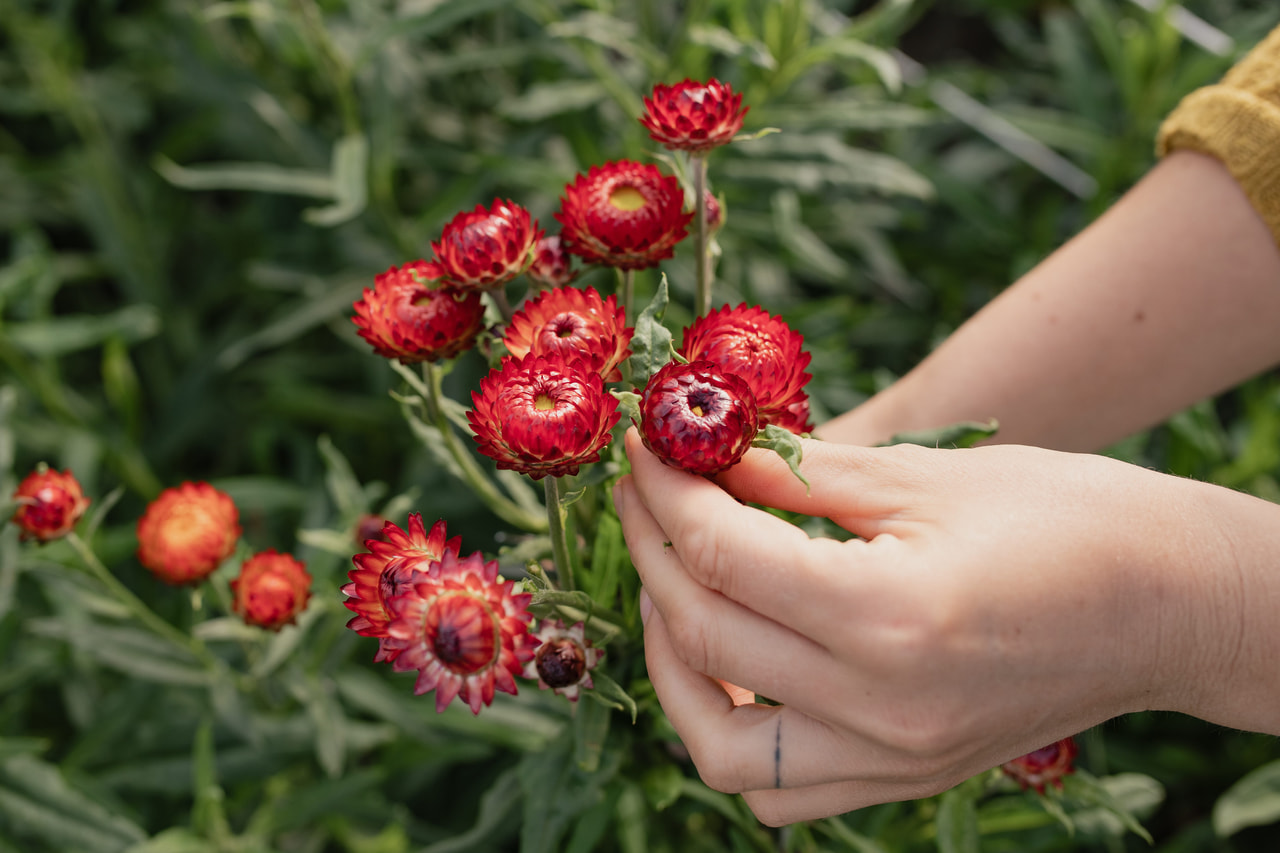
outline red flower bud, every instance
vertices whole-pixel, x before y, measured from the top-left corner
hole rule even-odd
[[[241,533],[237,509],[229,496],[204,482],[185,482],[179,486],[165,490],[149,505],[137,524],[138,560],[161,580],[171,584],[197,584],[216,569],[234,550]]]
[[[757,435],[759,423],[755,398],[746,382],[709,361],[696,361],[684,364],[672,360],[652,376],[644,389],[640,405],[642,422],[638,425],[644,445],[666,464],[697,474],[710,475],[726,470],[740,460]]]
[[[305,609],[310,596],[311,575],[307,572],[304,564],[289,555],[267,550],[251,557],[244,562],[239,576],[229,583],[234,596],[233,610],[241,615],[246,623],[276,631],[296,621],[296,617]]]
[[[638,120],[650,133],[651,138],[672,150],[686,150],[693,154],[703,154],[716,147],[730,142],[741,127],[748,108],[741,108],[742,94],[734,94],[730,85],[713,78],[704,84],[687,79],[673,86],[659,84],[654,87],[651,97],[644,98],[647,113]]]
[[[70,471],[58,472],[42,464],[19,484],[12,497],[19,505],[11,519],[21,530],[20,539],[34,538],[44,543],[62,537],[69,533],[88,508],[90,501],[83,493],[81,486]]]
[[[1062,777],[1074,771],[1073,761],[1078,752],[1078,747],[1072,738],[1067,738],[1002,764],[1002,769],[1006,774],[1017,781],[1023,789],[1032,788],[1043,794],[1047,783],[1062,789]]]

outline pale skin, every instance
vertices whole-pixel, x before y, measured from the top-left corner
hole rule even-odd
[[[1093,450],[1280,361],[1280,249],[1227,170],[1210,158],[1182,152],[1169,157],[1101,220],[1023,278],[891,389],[819,430],[827,441],[806,441],[803,469],[813,487],[807,491],[774,454],[756,450],[714,482],[665,467],[629,432],[627,446],[633,470],[614,491],[627,541],[644,586],[646,656],[655,691],[704,780],[719,790],[742,793],[761,821],[777,825],[940,792],[969,776],[1120,714],[1149,709],[1180,711],[1226,726],[1280,734],[1280,622],[1280,506],[1214,486],[1164,475],[1102,457],[1023,446],[991,446],[968,451],[861,447],[897,432],[968,419],[998,418],[1001,440],[1073,450]],[[859,537],[846,542],[817,539],[741,500],[830,518]],[[783,705],[755,704],[756,693]]]

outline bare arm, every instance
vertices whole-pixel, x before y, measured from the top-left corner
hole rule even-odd
[[[997,440],[1071,450],[1094,450],[1162,420],[1195,401],[1227,388],[1280,361],[1280,253],[1272,234],[1224,166],[1208,156],[1186,151],[1171,154],[1106,214],[985,307],[907,376],[862,406],[819,427],[823,439],[872,445],[900,431],[938,426],[961,420],[997,418],[1002,426]]]

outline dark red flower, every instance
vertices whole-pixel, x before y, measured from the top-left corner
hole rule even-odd
[[[713,78],[704,84],[687,79],[673,86],[659,84],[654,87],[651,97],[644,98],[647,113],[638,120],[649,132],[652,139],[673,150],[684,150],[694,154],[701,154],[731,141],[742,125],[743,119],[749,108],[741,108],[742,94],[733,94],[731,86]]]
[[[481,453],[495,460],[499,468],[519,471],[535,479],[576,474],[582,464],[598,461],[600,450],[610,442],[610,430],[620,417],[615,399],[604,390],[602,377],[580,358],[565,362],[564,357],[530,354],[521,359],[509,358],[480,381],[480,391],[472,393],[474,409],[467,414]]]
[[[651,377],[643,392],[640,407],[642,422],[638,425],[645,446],[667,464],[696,474],[711,475],[725,470],[740,460],[757,435],[759,424],[755,400],[748,383],[709,361],[701,360],[688,363],[670,362]]]
[[[709,191],[704,194],[705,201],[708,232],[715,233],[723,224],[724,220],[722,207],[718,198]]]
[[[723,307],[698,318],[684,331],[681,354],[689,360],[707,359],[745,380],[754,394],[762,424],[776,424],[798,434],[813,431],[809,421],[809,402],[804,387],[812,376],[804,371],[811,359],[811,354],[802,350],[803,337],[792,329],[779,317],[772,316],[757,306],[748,306],[744,303],[735,308]]]
[[[631,354],[628,345],[635,330],[626,326],[625,310],[617,306],[616,297],[612,295],[603,300],[596,290],[565,287],[542,292],[514,314],[505,332],[504,343],[513,357],[521,358],[531,353],[538,355],[561,355],[566,361],[579,356],[608,382],[620,381],[622,377],[616,366]]]
[[[243,563],[239,576],[230,582],[234,611],[241,614],[246,623],[275,631],[295,622],[297,617],[305,609],[310,596],[311,575],[307,572],[304,564],[289,555],[269,550],[254,555]]]
[[[472,212],[460,212],[445,226],[440,241],[431,243],[435,259],[450,282],[466,290],[498,288],[524,271],[531,260],[530,251],[542,234],[526,209],[509,201],[495,199],[489,211],[479,204]]]
[[[578,271],[572,267],[572,257],[558,234],[544,237],[536,243],[533,252],[533,260],[526,272],[527,276],[539,286],[549,288],[566,286],[578,276]]]
[[[585,176],[579,175],[566,187],[561,209],[555,216],[563,227],[561,235],[569,250],[586,261],[624,269],[641,269],[655,266],[660,261],[672,257],[674,246],[687,235],[687,226],[694,214],[683,212],[684,194],[676,177],[663,177],[655,166],[624,160],[591,167]]]
[[[233,553],[242,531],[238,521],[238,510],[229,495],[204,482],[184,482],[180,486],[167,489],[148,505],[136,527],[139,546],[136,554],[140,562],[160,580],[175,585],[200,583]]]
[[[364,290],[362,298],[354,304],[356,314],[352,319],[359,328],[359,335],[371,344],[380,356],[397,359],[406,364],[451,358],[471,347],[483,325],[484,308],[478,292],[465,292],[442,282],[443,272],[437,264],[419,260],[389,270],[375,277],[375,288]]]
[[[21,530],[20,539],[33,538],[45,542],[62,537],[71,532],[90,504],[79,483],[70,471],[58,472],[42,464],[21,481],[12,496],[19,506],[11,519]]]
[[[576,703],[580,689],[591,689],[594,685],[590,674],[603,656],[603,652],[593,647],[592,642],[586,638],[584,623],[580,622],[569,628],[560,620],[543,620],[537,631],[531,635],[536,642],[536,650],[532,660],[525,665],[524,677],[538,680],[540,689],[549,689]]]
[[[1073,761],[1079,750],[1073,738],[1067,738],[1002,764],[1002,770],[1021,785],[1022,789],[1033,788],[1043,794],[1047,783],[1062,789],[1062,777],[1074,771]]]

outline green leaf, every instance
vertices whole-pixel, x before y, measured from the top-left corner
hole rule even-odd
[[[327,435],[321,435],[317,442],[318,447],[325,464],[326,472],[325,483],[341,517],[345,520],[351,520],[367,509],[365,492],[346,458],[336,447]]]
[[[593,689],[584,691],[585,695],[608,707],[629,713],[633,724],[637,721],[637,708],[635,700],[613,679],[597,669],[592,673]]]
[[[109,627],[95,622],[81,622],[70,624],[50,619],[29,621],[28,628],[34,634],[62,639],[87,656],[109,667],[141,679],[179,685],[205,686],[212,675],[192,657],[174,647],[171,643],[147,631],[131,627]]]
[[[244,162],[229,162],[190,167],[184,167],[163,156],[158,156],[153,163],[154,168],[167,181],[177,187],[190,190],[233,190],[252,191],[328,199],[334,198],[336,194],[332,174],[313,170],[291,169],[268,163]]]
[[[43,356],[59,356],[100,345],[110,339],[117,339],[125,343],[133,343],[151,338],[160,331],[161,321],[159,311],[151,305],[132,305],[113,312],[96,315],[66,315],[47,320],[6,324],[5,335],[18,347],[34,355]]]
[[[224,793],[218,782],[216,769],[212,719],[206,718],[201,723],[195,734],[192,750],[192,762],[194,801],[192,809],[192,825],[196,832],[220,843],[230,837],[230,830],[223,807]]]
[[[621,409],[623,417],[638,425],[641,420],[641,413],[640,409],[641,395],[630,391],[609,390],[611,394],[616,398]]]
[[[1247,827],[1267,825],[1280,820],[1280,761],[1272,761],[1248,773],[1231,786],[1214,804],[1212,816],[1213,827],[1219,837],[1228,837]]]
[[[938,853],[980,853],[980,839],[975,802],[980,789],[967,782],[943,793],[940,797],[936,820]]]
[[[418,853],[463,853],[478,849],[486,849],[508,834],[513,824],[517,809],[522,805],[521,781],[518,769],[512,768],[498,777],[480,799],[478,813],[475,823],[463,833],[422,848]]]
[[[0,763],[0,823],[24,835],[42,838],[52,849],[83,851],[90,853],[117,853],[146,838],[146,833],[131,820],[110,810],[71,787],[56,766],[30,755],[17,755]]]
[[[593,774],[599,767],[612,716],[608,707],[599,703],[578,703],[575,708],[574,725],[574,759],[580,770]]]
[[[519,96],[510,97],[498,103],[496,110],[499,114],[519,121],[540,121],[559,114],[580,110],[592,106],[608,97],[608,92],[602,84],[593,80],[566,80],[535,84]]]
[[[789,430],[774,424],[767,424],[753,441],[752,446],[771,450],[779,455],[787,464],[792,473],[808,488],[811,486],[799,469],[803,458],[803,447],[801,438]]]
[[[1126,829],[1141,837],[1149,844],[1154,844],[1151,834],[1139,823],[1136,815],[1147,813],[1164,800],[1164,788],[1156,780],[1142,774],[1129,773],[1097,778],[1077,767],[1076,772],[1063,778],[1063,794],[1095,808],[1077,812],[1072,815],[1073,823],[1082,831],[1119,835]]]
[[[669,300],[669,291],[667,278],[664,272],[652,299],[637,318],[631,343],[632,354],[629,358],[631,381],[637,388],[643,388],[653,374],[672,359],[672,334],[662,323]]]
[[[323,207],[313,207],[303,211],[303,219],[310,224],[325,227],[331,227],[350,220],[363,211],[367,201],[368,144],[364,134],[356,133],[344,137],[336,143],[333,151],[331,168],[334,204]]]
[[[971,422],[962,422],[932,429],[899,433],[894,435],[883,446],[889,446],[899,444],[911,444],[936,448],[970,448],[979,441],[996,434],[998,427],[997,421],[993,419],[985,423]]]
[[[662,763],[652,767],[645,773],[641,781],[647,799],[654,812],[663,811],[678,800],[682,790],[684,775],[676,764]]]
[[[172,828],[163,831],[149,840],[128,848],[124,853],[218,853],[222,849],[218,845],[195,834],[187,828]]]
[[[584,772],[574,760],[574,736],[568,732],[540,752],[527,754],[521,761],[517,770],[524,796],[520,843],[521,853],[549,853],[562,849],[561,840],[570,822],[602,797],[601,790],[617,772],[621,759],[619,751],[607,751],[595,772]]]

